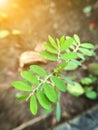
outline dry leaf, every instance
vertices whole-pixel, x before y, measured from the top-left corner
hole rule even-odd
[[[33,64],[37,62],[46,63],[47,63],[47,60],[46,60],[40,56],[39,52],[31,51],[28,51],[24,52],[20,55],[19,60],[19,66],[21,71],[25,65]]]

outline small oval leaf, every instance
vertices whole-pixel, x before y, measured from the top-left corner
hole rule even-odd
[[[52,102],[56,102],[58,98],[57,93],[51,85],[50,87],[50,84],[45,83],[44,86],[44,92],[48,99]]]
[[[52,75],[51,80],[55,85],[58,89],[64,92],[66,91],[66,86],[64,82],[64,81],[59,78],[55,76],[53,76]]]
[[[51,104],[49,100],[47,99],[45,95],[42,91],[38,90],[37,92],[37,96],[39,103],[43,108],[47,110],[51,109]]]
[[[40,54],[42,57],[48,60],[53,61],[57,61],[57,59],[56,55],[50,53],[46,51],[41,51]]]
[[[77,34],[73,34],[75,35],[73,36],[77,43],[80,44],[80,39],[78,35]]]
[[[30,68],[32,71],[40,76],[47,76],[47,72],[41,67],[37,65],[31,65]]]
[[[76,52],[67,52],[69,53],[62,54],[61,57],[63,60],[69,60],[76,59],[78,57]]]
[[[61,118],[61,107],[59,102],[57,102],[56,107],[56,120],[59,122]]]
[[[30,94],[22,94],[24,95],[20,94],[16,94],[16,97],[18,101],[22,101],[27,99],[29,95]]]
[[[12,81],[12,86],[19,90],[26,91],[32,91],[32,87],[24,82],[22,81],[14,81],[13,83]]]
[[[54,48],[51,44],[47,43],[44,45],[46,50],[51,53],[55,54],[59,53],[56,51],[58,50]]]
[[[97,93],[94,91],[89,91],[86,93],[86,97],[90,99],[96,99],[97,97]]]
[[[37,103],[36,99],[34,95],[32,95],[30,99],[30,110],[34,116],[37,112],[38,107],[37,109]]]
[[[85,57],[83,56],[84,55],[78,52],[77,54],[80,59],[85,60]]]
[[[79,48],[79,49],[83,54],[88,56],[92,56],[93,52],[92,51],[85,48]]]
[[[91,49],[94,48],[94,45],[90,43],[83,43],[79,46],[86,48],[90,49],[89,48]]]
[[[54,39],[49,35],[48,37],[49,41],[54,48],[57,48],[57,45]]]
[[[27,71],[22,71],[20,74],[23,78],[33,84],[37,85],[38,84],[38,80],[36,76],[34,76],[31,72]]]
[[[61,51],[63,51],[67,49],[73,44],[74,40],[71,38],[66,39],[64,42],[61,43],[61,49],[60,47]]]

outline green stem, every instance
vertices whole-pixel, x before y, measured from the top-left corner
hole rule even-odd
[[[44,80],[43,79],[41,83],[40,81],[40,83],[29,95],[26,100],[27,102],[29,98],[33,95],[35,91],[39,89],[46,81],[47,83],[47,81],[53,74],[52,72],[51,74],[47,76]]]

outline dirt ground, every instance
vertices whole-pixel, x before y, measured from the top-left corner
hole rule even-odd
[[[94,44],[95,45],[97,45],[98,41],[98,0],[84,0],[86,1],[78,0],[32,0],[28,1],[26,0],[22,1],[18,0],[15,0],[5,8],[3,10],[0,6],[0,13],[4,12],[7,16],[6,18],[5,18],[0,15],[0,30],[5,30],[9,31],[10,34],[6,37],[4,38],[0,38],[0,130],[10,130],[31,119],[36,117],[30,113],[29,108],[29,102],[21,102],[21,103],[16,101],[15,95],[18,91],[14,89],[11,85],[11,82],[20,78],[18,70],[19,66],[19,57],[22,52],[29,50],[34,50],[35,46],[39,44],[43,44],[44,42],[48,40],[48,35],[50,35],[54,37],[55,38],[59,37],[62,35],[69,35],[71,36],[76,33],[80,36],[82,42],[90,42]],[[96,101],[91,101],[83,97],[79,98],[78,99],[67,94],[63,94],[61,99],[62,113],[65,114],[65,117],[72,117],[82,112],[96,104]],[[83,12],[84,7],[88,6],[86,5],[90,5],[93,7],[90,14],[88,16],[84,13]],[[52,63],[48,63],[48,64],[43,66],[48,70],[48,71],[52,69],[53,65]],[[13,29],[19,30],[21,33],[17,35],[12,34]],[[90,30],[89,25],[90,27],[90,23],[93,23],[97,26],[92,30]],[[98,56],[96,55],[91,62],[93,61],[97,61],[98,63]],[[37,116],[41,115],[41,109],[40,109]],[[78,71],[78,73],[74,72],[79,76],[81,72]]]

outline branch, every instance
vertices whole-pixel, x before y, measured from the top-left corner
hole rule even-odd
[[[32,125],[40,121],[41,120],[42,120],[46,119],[49,115],[50,114],[45,114],[47,115],[44,115],[40,117],[38,117],[27,122],[26,122],[19,126],[11,130],[22,130],[27,127]]]

